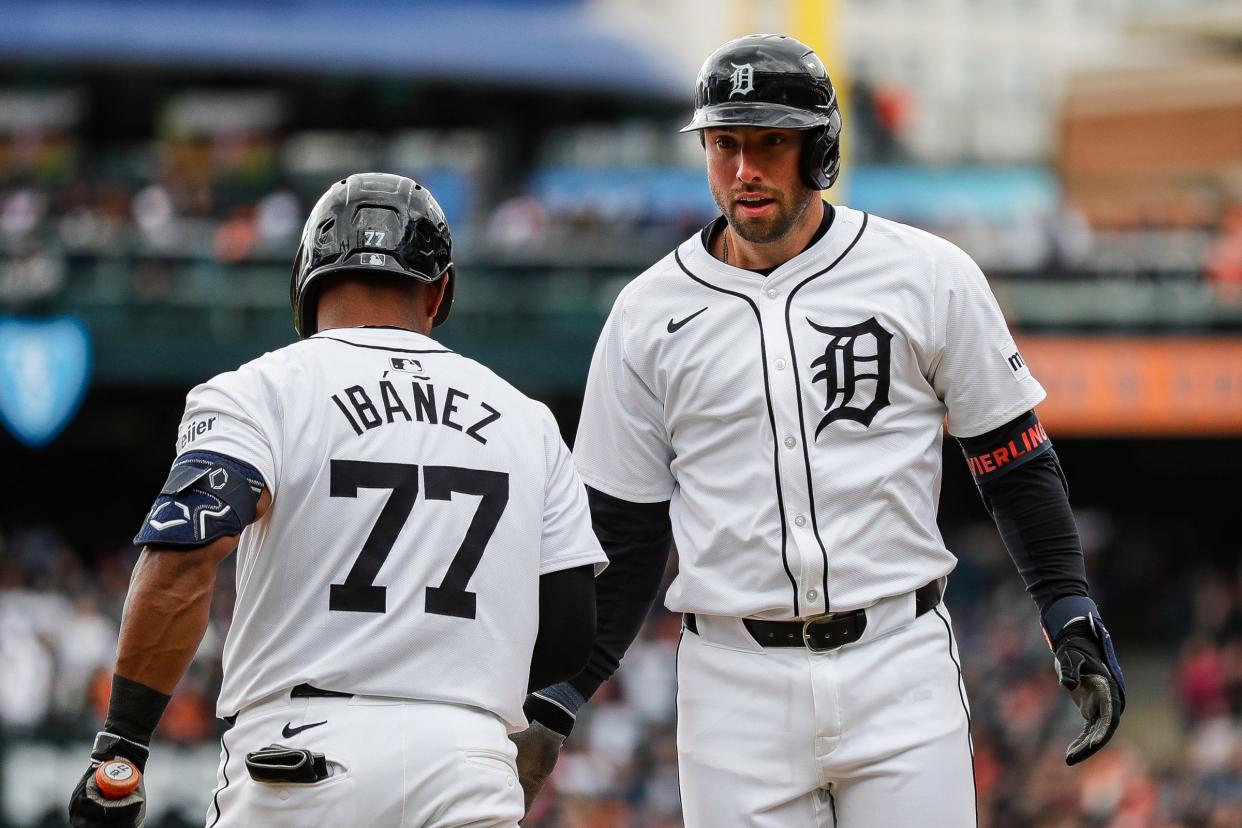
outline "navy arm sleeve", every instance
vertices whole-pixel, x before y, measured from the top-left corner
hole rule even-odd
[[[595,643],[585,669],[569,681],[587,700],[615,672],[624,654],[637,636],[649,612],[660,587],[671,543],[671,526],[668,501],[653,503],[636,503],[613,497],[588,486],[587,491],[594,531],[609,559],[609,567],[596,579],[597,623]]]
[[[590,564],[552,572],[541,576],[539,582],[539,628],[532,656],[528,689],[535,690],[574,676],[585,666],[594,640],[596,622],[594,565]]]
[[[1050,441],[1033,412],[1028,413],[986,434],[959,440],[985,505],[991,514],[1025,584],[1047,624],[1049,609],[1064,598],[1088,596],[1084,562],[1078,533],[1068,498],[1068,485]],[[1061,602],[1071,606],[1078,602]]]

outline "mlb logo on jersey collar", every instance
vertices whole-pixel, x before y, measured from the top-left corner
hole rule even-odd
[[[72,317],[36,320],[0,317],[0,418],[11,433],[22,443],[33,448],[41,447],[57,436],[76,413],[89,383],[91,348],[89,333],[81,321]]]

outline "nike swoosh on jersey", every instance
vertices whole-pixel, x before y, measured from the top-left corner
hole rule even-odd
[[[676,323],[671,317],[667,326],[667,331],[670,333],[674,333],[696,317],[706,311],[709,307],[705,307]]]
[[[291,727],[291,722],[287,723],[282,730],[283,737],[288,738],[293,736],[305,730],[322,725],[327,723],[327,720],[316,723],[307,724],[297,727]]]

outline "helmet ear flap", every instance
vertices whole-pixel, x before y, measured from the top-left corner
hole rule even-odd
[[[301,243],[299,247],[292,267],[290,297],[295,331],[301,337],[305,337],[303,319],[302,296],[299,296],[299,289],[302,285],[301,272],[306,260],[305,244]]]
[[[800,161],[801,172],[804,182],[813,189],[824,190],[833,186],[838,175],[840,167],[840,155],[839,138],[841,123],[839,111],[834,108],[829,124],[807,132]]]
[[[443,324],[447,319],[451,311],[453,302],[456,277],[454,265],[450,264],[445,270],[442,278],[446,279],[446,283],[444,291],[444,295],[436,314],[432,321],[433,328]]]

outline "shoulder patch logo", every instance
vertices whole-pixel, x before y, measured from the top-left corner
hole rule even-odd
[[[880,410],[889,405],[891,334],[872,317],[862,323],[840,327],[821,325],[807,318],[813,329],[828,336],[823,352],[810,366],[815,371],[811,382],[823,382],[825,393],[824,415],[816,428],[815,439],[830,424],[839,420],[853,420],[868,428]],[[853,404],[869,395],[871,400],[865,405]]]
[[[997,351],[1005,361],[1008,367],[1017,379],[1025,379],[1031,376],[1029,368],[1026,364],[1016,345],[1012,341],[996,347]]]
[[[178,453],[189,444],[212,430],[217,420],[217,416],[211,416],[190,421],[181,428],[177,445]]]

